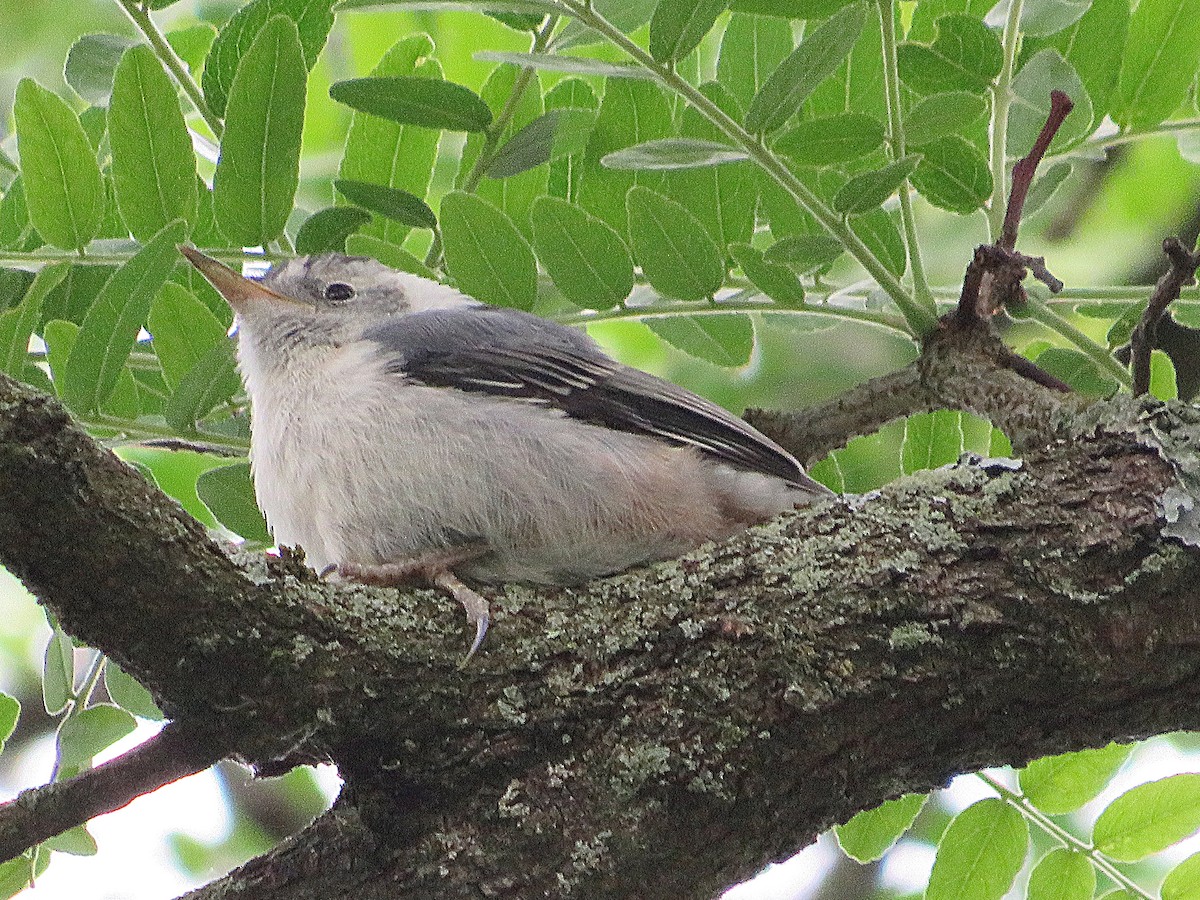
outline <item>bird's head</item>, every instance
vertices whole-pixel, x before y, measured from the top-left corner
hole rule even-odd
[[[247,278],[222,263],[190,247],[180,247],[181,252],[223,296],[235,312],[242,341],[251,340],[260,352],[283,354],[322,347],[335,348],[357,340],[364,331],[390,318],[429,309],[458,307],[475,303],[454,289],[420,276],[394,270],[371,258],[332,253],[294,258],[274,266],[260,279]]]

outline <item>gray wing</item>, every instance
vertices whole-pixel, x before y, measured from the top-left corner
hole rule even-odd
[[[581,331],[552,323],[531,314],[489,306],[435,310],[398,317],[367,331],[363,336],[384,348],[390,370],[422,383],[545,404],[579,420],[612,429],[650,436],[673,444],[693,446],[711,458],[745,469],[782,478],[796,486],[825,493],[825,489],[810,479],[790,454],[725,409],[659,378],[613,361]]]

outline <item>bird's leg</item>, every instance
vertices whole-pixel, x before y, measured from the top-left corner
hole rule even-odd
[[[475,638],[462,664],[466,665],[482,644],[490,624],[490,608],[487,599],[463,583],[450,569],[454,566],[486,553],[486,548],[478,545],[464,545],[457,547],[427,551],[398,561],[374,564],[344,563],[327,567],[321,574],[321,578],[334,578],[377,586],[397,586],[414,581],[423,581],[442,590],[458,600],[465,610],[469,623],[475,626]]]

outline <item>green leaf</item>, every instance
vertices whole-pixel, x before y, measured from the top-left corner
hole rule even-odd
[[[1047,48],[1034,55],[1018,72],[1013,83],[1013,94],[1008,121],[1007,153],[1011,157],[1021,157],[1029,152],[1049,114],[1051,89],[1063,90],[1076,104],[1050,145],[1051,153],[1079,143],[1093,131],[1091,102],[1079,77],[1055,49]]]
[[[165,37],[169,45],[184,62],[193,74],[200,71],[216,37],[217,29],[210,23],[204,22],[198,24],[173,30],[166,33]]]
[[[74,697],[74,668],[73,643],[70,636],[56,626],[45,648],[42,688],[44,706],[48,715],[55,716],[62,712]]]
[[[0,692],[0,751],[11,736],[15,730],[21,710],[21,704],[17,699],[5,693]]]
[[[1099,816],[1093,829],[1093,843],[1097,849],[1116,860],[1126,862],[1136,861],[1158,852],[1195,833],[1200,827],[1200,774],[1179,774],[1141,785],[1130,790],[1113,801]]]
[[[1027,197],[1024,210],[1024,218],[1027,220],[1041,209],[1052,198],[1059,188],[1071,174],[1073,169],[1073,164],[1069,160],[1055,163],[1044,171],[1034,182]]]
[[[496,153],[486,171],[488,177],[497,179],[511,177],[541,165],[584,150],[596,117],[595,111],[590,109],[559,108],[552,109],[520,128]]]
[[[481,12],[485,6],[488,12],[501,11],[499,12],[558,14],[563,10],[557,4],[540,0],[490,0],[486,3],[482,3],[478,0],[340,0],[336,7],[340,10],[350,10],[360,8],[374,8],[393,7],[407,12],[442,11],[456,11]]]
[[[96,155],[76,115],[64,100],[25,77],[18,85],[13,109],[29,218],[43,239],[54,246],[68,250],[81,249],[96,236],[104,216],[104,188]]]
[[[414,76],[390,76],[361,78],[338,82],[330,88],[330,96],[335,100],[359,111],[401,123],[431,128],[473,132],[485,130],[492,121],[492,113],[481,97],[462,85],[437,79]]]
[[[769,262],[783,263],[800,275],[810,275],[826,269],[841,256],[845,248],[837,239],[825,234],[802,234],[784,237],[767,248],[764,258]]]
[[[231,85],[224,133],[213,185],[214,210],[220,230],[239,246],[263,246],[280,235],[290,214],[299,179],[299,164],[304,113],[306,73],[301,43],[293,20],[282,15],[271,18],[245,54]]]
[[[653,76],[646,69],[632,64],[612,63],[587,57],[565,56],[560,54],[495,51],[478,51],[473,56],[475,60],[506,63],[516,66],[563,73],[623,79],[642,80],[652,80]]]
[[[959,136],[946,136],[914,148],[922,157],[911,176],[912,185],[933,205],[955,213],[967,214],[981,208],[991,195],[993,184],[988,162],[972,144]]]
[[[149,691],[110,660],[106,663],[104,675],[106,688],[111,699],[122,708],[136,716],[154,721],[163,721],[165,717],[154,701]]]
[[[46,840],[42,845],[42,849],[65,853],[77,856],[93,856],[99,851],[94,838],[87,830],[86,825],[80,824]]]
[[[7,249],[34,249],[26,245],[37,237],[28,232],[29,217],[24,188],[23,179],[18,176],[10,185],[0,201],[0,247]]]
[[[628,296],[633,287],[633,262],[628,249],[615,230],[602,221],[567,201],[545,196],[535,202],[532,209],[533,237],[537,256],[556,285],[570,302],[582,308],[603,310],[616,306]]]
[[[804,121],[793,127],[775,142],[774,149],[797,162],[806,165],[823,165],[856,160],[869,154],[883,144],[884,127],[882,122],[872,117],[858,113],[844,113]]]
[[[198,192],[195,155],[174,87],[149,46],[139,45],[126,53],[116,71],[108,117],[108,126],[112,156],[112,175],[121,215],[130,232],[141,242],[145,242],[172,220],[182,219],[191,224],[196,221]]]
[[[392,268],[418,275],[431,280],[437,280],[437,274],[427,267],[418,259],[400,246],[366,234],[351,234],[346,241],[346,252],[350,255],[358,255],[371,257]]]
[[[73,409],[89,411],[101,406],[112,393],[142,325],[146,320],[152,301],[167,279],[179,258],[176,247],[184,238],[184,224],[178,221],[169,225],[112,274],[87,312],[74,347],[66,364],[59,390],[64,402]]]
[[[70,269],[70,263],[62,262],[42,268],[18,305],[0,313],[0,371],[18,379],[22,379],[29,359],[29,339],[42,320],[43,302],[46,296],[63,281]]]
[[[634,186],[626,197],[629,222],[628,228],[635,257],[652,286],[662,295],[684,300],[697,300],[712,296],[722,285],[725,272],[719,250],[699,220],[679,204],[647,188]]]
[[[913,172],[922,158],[919,154],[910,154],[885,166],[881,169],[854,176],[833,196],[832,205],[836,211],[849,215],[867,212],[879,206],[901,187],[903,183]]]
[[[1061,848],[1052,851],[1041,859],[1031,873],[1027,890],[1027,900],[1093,900],[1096,886],[1096,872],[1087,856],[1065,848]]]
[[[663,174],[651,172],[631,172],[607,169],[600,165],[600,160],[609,153],[645,141],[672,136],[675,132],[671,109],[666,97],[656,85],[646,82],[609,79],[606,84],[598,115],[590,136],[581,166],[581,179],[578,193],[580,205],[589,212],[601,218],[621,234],[627,234],[627,219],[625,197],[630,187],[636,184],[657,188],[663,185]]]
[[[550,195],[574,201],[577,197],[583,166],[583,156],[595,122],[599,101],[591,87],[580,78],[566,78],[559,82],[546,94],[544,102],[547,110],[579,109],[591,113],[591,118],[580,136],[584,141],[581,150],[551,162],[547,190]],[[560,140],[569,141],[564,134],[560,139],[561,130],[556,133],[556,147]]]
[[[533,254],[526,240],[502,211],[476,195],[455,191],[442,198],[441,219],[447,269],[463,292],[490,304],[525,310],[532,308],[537,292],[537,271]]]
[[[1168,311],[1159,321],[1155,329],[1155,347],[1165,352],[1173,366],[1179,399],[1190,402],[1200,393],[1200,329],[1181,324],[1172,313]]]
[[[898,226],[898,213],[889,213],[879,207],[861,215],[857,215],[851,219],[850,225],[855,233],[895,276],[902,276],[906,270],[907,258],[905,245]]]
[[[1128,0],[1093,0],[1085,15],[1072,26],[1048,38],[1024,38],[1021,53],[1029,56],[1046,47],[1053,47],[1074,67],[1093,104],[1093,120],[1099,124],[1108,111],[1124,53],[1130,18],[1130,5]]]
[[[492,203],[508,217],[528,241],[531,236],[529,215],[532,204],[537,197],[545,194],[549,175],[548,169],[536,167],[502,180],[486,179],[479,184],[475,192],[479,197]],[[520,129],[539,118],[544,111],[539,78],[535,75],[531,77],[510,111],[511,118],[508,124],[495,138],[503,142],[514,136]],[[496,117],[505,109],[514,92],[519,72],[515,67],[506,65],[494,70],[481,89],[481,96]],[[471,176],[486,143],[485,135],[473,134],[468,137],[461,156],[456,187],[462,187]]]
[[[227,341],[227,329],[205,304],[184,287],[174,283],[166,283],[152,301],[147,318],[147,326],[153,338],[153,347],[159,361],[166,384],[173,390],[214,346]]]
[[[720,142],[690,138],[663,138],[642,143],[606,154],[600,161],[602,165],[610,169],[633,170],[672,170],[714,166],[748,159],[748,154],[741,150]]]
[[[785,124],[824,79],[834,72],[853,47],[866,20],[867,4],[858,0],[835,13],[804,39],[800,46],[779,65],[753,99],[746,118],[746,127],[752,132],[767,132]]]
[[[232,397],[242,387],[237,371],[234,347],[231,341],[223,340],[208,349],[204,354],[179,382],[163,410],[163,414],[168,424],[179,430],[185,430],[193,427],[195,422],[209,413],[218,405]]]
[[[753,285],[760,291],[775,302],[788,307],[798,307],[803,305],[805,294],[804,289],[795,273],[786,266],[766,259],[763,253],[747,244],[729,244],[729,250],[733,259]]]
[[[1029,0],[1022,6],[1020,20],[1021,31],[1028,36],[1035,37],[1051,35],[1071,26],[1083,16],[1091,5],[1092,0]]]
[[[718,17],[726,8],[728,0],[660,0],[655,9],[650,23],[649,50],[656,61],[665,62],[680,60],[696,48],[704,37],[712,28]]]
[[[95,106],[106,106],[113,87],[114,73],[123,54],[137,43],[126,36],[102,33],[84,34],[70,46],[64,69],[64,78],[69,86],[85,101]]]
[[[847,0],[731,0],[730,8],[735,11],[787,18],[806,19],[820,19],[828,16],[846,4]]]
[[[353,206],[335,206],[325,208],[313,214],[302,224],[297,234],[295,244],[297,253],[303,255],[313,255],[331,252],[345,252],[347,238],[371,221],[371,215],[366,211]]]
[[[237,72],[254,43],[270,26],[270,20],[280,14],[293,22],[302,53],[301,62],[306,72],[312,69],[327,39],[333,23],[332,0],[254,0],[235,13],[217,35],[206,62],[203,75],[203,88],[206,100],[218,116],[228,117],[227,105],[233,97]],[[297,94],[291,94],[291,103],[295,105],[304,95],[302,86]],[[265,93],[259,97],[265,105],[268,99]],[[287,90],[294,91],[297,87],[292,83]]]
[[[1078,350],[1054,347],[1037,356],[1037,363],[1040,368],[1063,381],[1080,394],[1096,397],[1109,397],[1118,390],[1118,383],[1100,368],[1092,359]]]
[[[441,138],[440,130],[402,124],[355,111],[353,115],[338,176],[343,179],[383,185],[420,197],[427,196]],[[412,76],[441,79],[441,67],[436,59],[429,58],[435,46],[427,34],[416,34],[398,41],[371,72],[371,76]],[[392,220],[378,219],[362,227],[362,233],[401,244],[411,230]]]
[[[1131,745],[1111,743],[1104,748],[1087,750],[1047,757],[1033,761],[1019,773],[1019,782],[1022,791],[1030,801],[1043,812],[1052,815],[1060,815],[1073,812],[1099,795],[1106,787],[1127,759],[1132,749]]]
[[[546,17],[540,13],[522,13],[487,11],[485,14],[514,30],[536,32]]]
[[[732,92],[743,108],[748,107],[771,73],[794,51],[791,24],[780,18],[741,13],[733,13],[722,38],[717,71],[718,80]]]
[[[437,226],[437,219],[433,212],[422,199],[405,191],[363,182],[339,179],[334,181],[334,187],[355,204],[390,219],[412,227],[433,228]]]
[[[743,314],[719,314],[698,316],[675,315],[648,319],[644,322],[656,335],[680,351],[722,367],[740,368],[749,362],[754,348],[754,329],[749,317]]]
[[[667,173],[661,192],[685,207],[701,222],[724,254],[731,243],[749,243],[753,235],[758,194],[758,185],[755,166],[724,165],[677,170]],[[725,136],[695,108],[688,106],[680,116],[679,131],[682,138],[724,142]],[[719,82],[707,82],[699,88],[703,95],[736,120],[742,119],[742,112],[735,97]]]
[[[196,486],[199,497],[222,525],[247,540],[267,544],[272,542],[265,520],[256,503],[249,463],[240,463],[232,466],[223,466],[208,470],[197,479]]]
[[[927,795],[909,794],[885,803],[875,809],[859,812],[846,823],[834,829],[837,840],[843,851],[851,858],[861,863],[879,860],[903,835],[911,826],[928,799]]]
[[[1168,873],[1161,886],[1160,893],[1161,900],[1200,900],[1200,853],[1191,856],[1184,860]]]
[[[906,137],[911,145],[926,143],[941,137],[959,134],[982,117],[988,109],[987,101],[982,97],[966,91],[952,91],[934,94],[919,100],[906,115],[904,122]]]
[[[956,462],[964,451],[965,440],[961,413],[948,410],[939,410],[934,412],[914,415],[904,421],[904,436],[901,448],[902,470],[906,475],[916,471],[935,468]]]
[[[114,705],[108,704],[96,704],[67,719],[59,730],[58,738],[60,774],[72,771],[77,772],[90,767],[93,757],[134,731],[136,727],[136,721],[130,713]]]
[[[1140,130],[1157,125],[1175,111],[1184,100],[1200,64],[1200,0],[1144,0],[1139,2],[1131,17],[1111,112],[1114,119],[1123,129]]]
[[[1029,843],[1028,828],[1020,812],[996,797],[975,803],[953,819],[941,838],[925,896],[926,900],[999,900],[1010,888],[1025,859]]]
[[[49,864],[51,854],[37,852],[36,859],[24,854],[0,864],[0,897],[7,898],[14,896],[22,891],[44,872]]]
[[[1003,52],[999,39],[978,19],[968,15],[955,14],[942,17],[937,22],[937,36],[930,46],[906,42],[897,48],[898,66],[901,77],[907,85],[918,92],[927,94],[949,91],[966,91],[978,94],[985,92],[999,73],[1003,62]]]

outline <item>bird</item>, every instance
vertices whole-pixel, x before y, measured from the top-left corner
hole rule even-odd
[[[441,282],[387,267],[374,259],[334,253],[295,257],[274,265],[262,278],[247,278],[191,246],[179,250],[220,293],[235,312],[238,366],[251,404],[250,462],[256,497],[277,545],[302,547],[308,565],[330,579],[380,585],[425,582],[459,600],[476,632],[466,660],[481,647],[491,619],[488,600],[467,583],[575,584],[681,554],[793,509],[834,496],[788,452],[729,411],[672,383],[612,359],[585,332],[522,311],[482,303]]]

